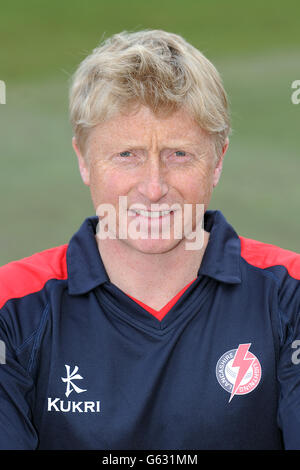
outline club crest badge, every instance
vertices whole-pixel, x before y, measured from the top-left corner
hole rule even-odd
[[[251,343],[247,343],[243,344],[239,344],[238,348],[230,350],[224,353],[219,359],[216,366],[216,376],[218,381],[222,388],[230,394],[229,403],[235,395],[244,395],[250,393],[256,388],[260,381],[262,372],[260,363],[257,357],[251,352],[249,350]]]

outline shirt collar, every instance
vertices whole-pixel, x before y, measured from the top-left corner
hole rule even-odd
[[[241,246],[239,237],[231,225],[227,221],[221,212],[217,210],[212,211],[210,210],[205,212],[204,221],[204,229],[210,233],[209,240],[197,275],[206,275],[222,282],[233,284],[237,283],[241,283],[241,277],[240,260]]]
[[[239,237],[220,211],[214,210],[205,211],[204,222],[204,229],[210,233],[209,240],[197,275],[206,275],[219,281],[232,284],[241,282],[240,263],[240,242]],[[97,215],[88,218],[84,221],[79,229],[70,240],[67,252],[68,290],[71,295],[78,295],[86,293],[105,282],[109,282],[109,278],[106,271],[99,252],[95,236],[98,219]]]
[[[95,237],[98,220],[98,216],[93,216],[85,219],[78,231],[74,234],[69,243],[67,251],[68,292],[72,295],[82,294],[91,290],[109,280],[109,278],[107,274],[99,252],[97,242]]]

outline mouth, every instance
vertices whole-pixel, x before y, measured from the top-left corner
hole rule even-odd
[[[135,209],[130,209],[132,210],[128,210],[128,214],[132,216],[139,217],[141,217],[151,219],[161,219],[165,217],[170,216],[175,212],[171,210],[155,211],[151,211]]]

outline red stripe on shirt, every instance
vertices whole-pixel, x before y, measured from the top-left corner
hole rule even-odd
[[[300,281],[300,254],[284,249],[278,247],[274,245],[268,244],[240,236],[241,246],[241,255],[248,263],[260,268],[266,268],[279,265],[286,268],[290,276]]]
[[[262,269],[277,265],[284,266],[292,277],[300,281],[300,254],[269,244],[250,239],[240,236],[241,246],[241,256],[250,264],[256,267],[262,268]],[[186,286],[160,310],[153,309],[142,302],[130,296],[129,296],[146,310],[160,320],[164,317],[177,301],[184,292],[194,281],[195,279]]]
[[[193,280],[188,284],[169,301],[162,309],[158,310],[156,310],[150,307],[144,303],[127,294],[130,298],[136,302],[160,321],[163,319],[163,318],[168,312],[175,304],[187,289],[195,280],[196,278]]]
[[[19,298],[38,291],[42,289],[46,282],[51,279],[67,279],[66,252],[68,245],[66,244],[43,251],[17,261],[14,261],[0,267],[0,308],[9,300],[13,298]]]

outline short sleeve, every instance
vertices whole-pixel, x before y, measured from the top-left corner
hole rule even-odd
[[[284,446],[286,450],[300,450],[300,294],[300,283],[298,280],[298,287],[289,291],[290,301],[286,298],[282,307],[282,313],[283,335],[278,366],[278,378],[280,390],[280,394],[278,410],[278,422],[283,434]]]
[[[35,389],[33,381],[26,369],[19,361],[17,352],[13,351],[9,343],[9,339],[2,325],[0,332],[1,361],[0,366],[0,450],[35,450],[38,445],[38,437],[32,421],[32,409]]]

